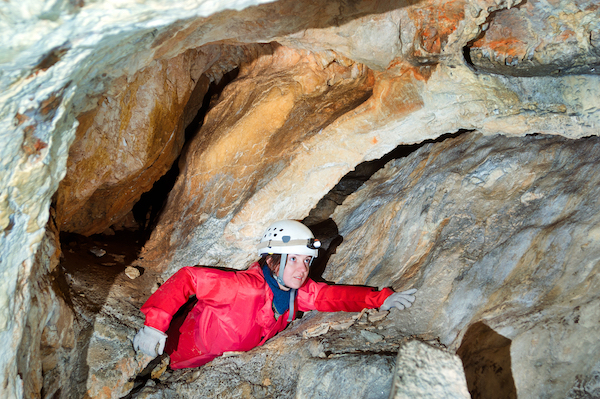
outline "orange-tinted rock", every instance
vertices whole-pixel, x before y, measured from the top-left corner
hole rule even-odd
[[[438,57],[443,53],[448,42],[448,37],[455,32],[458,26],[464,20],[465,1],[461,0],[453,0],[455,1],[437,3],[414,8],[409,11],[409,16],[415,25],[417,31],[414,40],[411,58],[415,62],[419,64],[428,64],[436,62]]]
[[[577,1],[565,8],[542,1],[528,1],[516,8],[500,11],[494,14],[485,33],[473,43],[468,52],[471,61],[475,68],[485,71],[516,76],[532,76],[589,73],[599,73],[600,61],[600,54],[595,48],[593,38],[600,28],[600,12],[594,0]],[[580,23],[587,20],[590,23]]]
[[[150,190],[155,182],[170,169],[174,161],[179,155],[184,142],[185,128],[196,115],[211,82],[220,79],[223,74],[234,68],[245,55],[243,48],[228,46],[208,46],[201,50],[189,51],[169,61],[157,61],[151,66],[137,73],[130,79],[123,78],[116,81],[99,101],[98,107],[79,116],[79,126],[76,139],[70,149],[66,177],[62,182],[56,196],[57,222],[61,230],[88,235],[102,232],[125,216],[144,192]],[[215,57],[222,57],[218,65],[213,66]],[[233,63],[228,58],[236,59]]]
[[[183,115],[188,99],[195,86],[189,74],[193,59],[183,55],[169,62],[160,62],[137,73],[129,82],[125,79],[118,81],[100,101],[97,108],[80,116],[76,140],[70,150],[66,177],[61,183],[56,199],[58,225],[61,230],[88,235],[101,232],[127,214],[143,192],[148,191],[156,180],[166,172],[179,154],[184,141]],[[201,84],[208,89],[208,81],[203,79]]]
[[[200,131],[187,148],[180,163],[181,174],[170,196],[163,215],[146,248],[145,261],[152,259],[160,263],[173,256],[176,250],[186,250],[187,244],[193,237],[191,233],[209,217],[225,220],[238,214],[257,193],[269,193],[265,188],[276,176],[290,168],[290,162],[307,152],[306,143],[343,114],[357,107],[371,95],[373,79],[368,69],[343,59],[334,59],[329,55],[316,55],[277,46],[272,54],[263,54],[251,63],[242,65],[238,78],[227,87],[214,107],[208,114]],[[211,239],[220,237],[222,230],[218,235],[211,233]],[[289,181],[285,184],[303,184],[298,181]],[[197,250],[195,256],[201,256],[203,251]]]
[[[529,22],[548,21],[551,39],[535,47],[535,71],[555,71],[552,54],[567,54],[565,64],[591,63],[586,72],[592,72],[594,59],[570,57],[582,48],[599,55],[597,6],[589,2],[552,0],[550,5],[563,13],[538,13],[540,3],[525,3],[517,9],[488,14],[511,5],[514,1],[470,0],[426,2],[318,1],[282,0],[239,11],[224,11],[208,17],[197,13],[169,24],[151,8],[143,21],[122,24],[139,41],[132,47],[132,35],[99,42],[96,53],[110,53],[119,59],[91,56],[84,60],[91,75],[73,82],[72,90],[41,90],[41,99],[9,107],[11,123],[25,134],[14,142],[20,153],[4,151],[3,161],[23,156],[48,162],[55,182],[62,178],[66,148],[72,137],[56,115],[77,115],[81,125],[71,152],[68,174],[56,198],[61,229],[89,234],[132,222],[130,208],[143,191],[147,191],[177,157],[182,144],[182,131],[200,106],[209,83],[218,82],[225,72],[240,66],[240,77],[210,102],[214,106],[200,132],[185,151],[180,164],[182,174],[139,265],[147,268],[134,281],[126,276],[87,286],[83,297],[82,284],[71,285],[72,297],[88,307],[87,295],[96,299],[82,319],[94,322],[57,341],[52,330],[69,331],[70,318],[53,318],[44,334],[39,330],[23,341],[22,359],[27,360],[41,333],[48,352],[59,346],[62,354],[73,352],[79,395],[68,392],[71,364],[64,364],[55,351],[22,367],[27,394],[34,397],[40,387],[37,363],[45,370],[43,393],[60,392],[66,397],[125,395],[148,359],[133,354],[130,339],[142,322],[139,306],[154,287],[179,266],[201,263],[239,268],[247,265],[239,259],[254,256],[253,245],[259,232],[275,218],[302,218],[346,174],[362,162],[379,158],[401,144],[412,144],[463,128],[512,135],[545,132],[574,138],[597,134],[597,80],[590,76],[532,79],[512,79],[479,72],[526,74],[513,60],[525,57],[536,32],[524,29]],[[470,199],[460,190],[438,230],[457,233],[435,242],[429,219],[420,231],[416,222],[406,229],[419,233],[416,246],[393,241],[402,232],[392,226],[405,205],[396,202],[405,192],[394,191],[382,218],[365,220],[370,198],[363,199],[364,208],[344,224],[359,223],[364,234],[347,234],[339,255],[349,261],[328,264],[328,273],[353,276],[355,283],[392,284],[399,288],[398,274],[412,282],[421,278],[430,253],[445,253],[447,246],[471,228],[452,225],[463,218],[456,207]],[[48,172],[47,166],[31,174],[23,161],[7,172],[0,195],[0,224],[9,232],[10,242],[27,245],[18,232],[28,216],[32,233],[48,219],[24,208],[42,209],[55,187],[39,177]],[[9,73],[9,80],[27,87],[59,84],[49,77],[65,70],[84,71],[68,64],[81,53],[86,32],[80,32],[68,50],[51,50],[31,73]],[[273,387],[265,396],[293,391],[296,381],[288,377],[282,389],[280,367],[273,367],[273,357],[288,356],[299,367],[307,362],[282,339],[276,346],[258,348],[271,365],[252,372]],[[558,347],[555,337],[583,333],[574,323],[565,329],[556,323],[549,334],[543,324],[514,342],[525,365],[528,346]],[[401,332],[385,330],[386,352],[396,350],[406,328],[434,322],[427,312],[441,309],[417,303],[411,311],[402,313]],[[365,252],[378,260],[403,247],[416,251],[403,269],[361,263]],[[446,270],[424,280],[431,288],[428,299],[445,292],[459,304],[465,303],[455,289],[466,282],[462,277],[438,285]],[[494,201],[529,182],[529,177],[474,204],[479,219],[492,218]],[[435,179],[420,180],[428,171],[428,162],[420,162],[406,180],[424,188],[414,196],[425,201]],[[423,339],[447,338],[448,319],[466,313],[458,311],[438,317],[438,330],[423,328]],[[480,50],[494,52],[489,68],[474,62],[477,72],[465,66],[463,56]],[[2,299],[0,326],[13,319],[12,304],[22,314],[18,301]],[[444,201],[436,197],[433,203],[404,210],[416,218]],[[487,301],[501,308],[514,297],[502,290]],[[311,346],[313,357],[336,352],[315,341]],[[461,241],[470,252],[477,249],[483,233]],[[450,165],[452,179],[467,173],[458,159]],[[525,207],[536,206],[539,192],[519,198]],[[386,189],[387,182],[374,178],[373,198]],[[493,23],[485,35],[468,51],[487,19]],[[96,88],[111,85],[91,111],[88,103],[97,100]],[[375,340],[345,350],[373,351]],[[515,279],[526,276],[534,262],[524,262]],[[27,276],[26,264],[12,256],[21,276]],[[31,321],[42,323],[38,307],[31,306]],[[454,147],[444,147],[428,159],[442,158]],[[543,299],[548,303],[562,294],[554,289]],[[16,299],[28,293],[29,286],[19,284]],[[598,316],[590,305],[582,322]],[[275,41],[287,45],[241,45]],[[526,172],[529,161],[510,173]],[[230,378],[232,397],[239,386]],[[264,388],[245,385],[245,393]],[[5,381],[20,381],[15,371]],[[370,235],[382,234],[379,240],[364,240]],[[499,170],[489,180],[503,180]],[[546,359],[542,349],[538,356],[542,365]],[[470,147],[458,155],[467,159]],[[542,381],[543,375],[528,380]]]

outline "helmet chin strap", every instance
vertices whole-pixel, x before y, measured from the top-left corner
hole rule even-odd
[[[296,289],[290,289],[290,295],[289,306],[288,317],[287,322],[291,322],[293,318],[293,316],[295,312],[295,306],[294,304]]]
[[[287,254],[281,254],[281,258],[278,276],[277,277],[277,282],[283,286],[287,288],[288,288],[283,279],[285,266],[287,261]]]
[[[287,254],[281,254],[281,258],[278,276],[277,277],[277,282],[286,288],[289,288],[290,293],[289,306],[288,317],[287,321],[290,322],[292,321],[295,310],[295,306],[294,305],[296,289],[292,289],[286,285],[283,279],[284,272],[285,266],[287,262]]]

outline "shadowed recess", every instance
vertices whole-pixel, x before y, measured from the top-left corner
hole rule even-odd
[[[511,369],[511,359],[510,352],[511,340],[497,333],[481,321],[469,327],[457,352],[463,363],[469,391],[473,399],[516,399],[517,395]]]

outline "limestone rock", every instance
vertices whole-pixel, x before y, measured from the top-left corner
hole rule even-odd
[[[61,183],[56,199],[57,221],[61,230],[88,235],[101,232],[125,217],[142,194],[151,189],[154,183],[169,170],[181,151],[185,138],[185,129],[199,110],[210,83],[220,80],[229,64],[231,69],[241,61],[238,47],[224,46],[208,46],[200,50],[191,50],[168,61],[156,61],[130,78],[117,79],[99,101],[97,107],[80,116],[76,140],[70,150],[66,177]],[[216,56],[221,56],[220,64],[214,67]],[[228,62],[227,57],[234,57],[235,63]]]
[[[567,396],[568,399],[587,398],[594,398],[600,396],[600,362],[594,366],[593,371],[590,375],[583,377],[584,376],[578,377],[576,385],[570,390]]]
[[[566,8],[559,7],[554,3],[533,0],[525,2],[516,7],[499,11],[495,13],[483,35],[468,50],[469,61],[479,70],[515,76],[533,76],[587,73],[600,74],[600,52],[597,44],[594,40],[600,31],[600,12],[595,1],[580,1],[572,3]]]
[[[159,264],[162,270],[170,262],[170,272],[186,264],[217,264],[224,261],[226,254],[241,244],[230,238],[228,242],[220,243],[226,223],[257,194],[288,165],[291,158],[302,156],[306,153],[305,142],[318,134],[324,127],[368,98],[372,89],[372,74],[363,66],[330,54],[312,54],[276,46],[272,54],[264,53],[241,68],[238,77],[225,90],[207,116],[201,130],[190,143],[181,164],[181,175],[173,188],[157,226],[145,248],[143,256],[148,265]],[[244,269],[246,262],[226,262],[224,266]],[[301,189],[303,181],[289,181],[286,186],[292,185],[296,191]]]
[[[305,363],[300,370],[295,398],[302,399],[350,398],[388,399],[390,395],[394,365],[394,360],[393,356],[369,355],[348,355],[326,360],[315,359]]]
[[[402,313],[393,310],[373,325],[368,317],[354,323],[328,315],[310,315],[262,348],[190,372],[168,373],[144,387],[145,394],[158,396],[293,397],[301,367],[309,359],[324,370],[347,354],[392,354],[407,335],[443,342],[451,352],[478,340],[466,334],[481,322],[504,337],[503,353],[510,352],[517,394],[534,398],[594,395],[599,367],[597,315],[597,142],[587,136],[598,136],[600,79],[596,69],[599,51],[598,8],[593,1],[434,0],[425,2],[319,1],[305,0],[170,1],[21,2],[4,1],[0,21],[0,258],[0,397],[123,397],[149,359],[133,356],[129,339],[142,323],[138,308],[160,279],[182,266],[197,263],[243,268],[253,256],[253,245],[260,231],[274,219],[305,217],[343,177],[363,162],[380,159],[400,145],[421,143],[454,132],[473,129],[490,138],[450,140],[427,146],[375,176],[334,215],[344,240],[327,271],[328,278],[362,284],[420,287],[416,306]],[[181,156],[181,175],[141,259],[134,265],[145,273],[132,281],[118,267],[64,272],[58,265],[58,230],[91,234],[131,224],[131,207],[176,160],[183,145],[183,131],[203,101],[211,105],[204,124]],[[203,98],[206,87],[239,67],[239,77],[216,98]],[[326,333],[304,340],[302,327],[331,326]],[[558,135],[579,141],[524,136],[528,134]],[[93,274],[99,270],[115,274],[103,279]],[[319,221],[330,216],[331,208],[319,214]],[[58,213],[49,211],[52,197]]]
[[[125,269],[125,274],[132,280],[140,276],[140,272],[137,268],[129,266]]]
[[[270,340],[263,346],[235,356],[218,358],[198,369],[167,371],[155,382],[149,381],[142,387],[138,387],[135,398],[178,398],[190,396],[230,398],[307,397],[332,397],[389,398],[396,356],[389,353],[397,350],[401,337],[372,345],[360,335],[363,327],[355,325],[346,330],[334,331],[326,336],[306,339],[302,338],[302,331],[310,326],[335,323],[354,314],[347,314],[310,312],[301,320],[295,321],[290,328]],[[383,327],[381,331],[388,331],[389,326],[384,327],[385,323],[379,322],[370,327]],[[319,373],[324,378],[315,378],[315,373]]]
[[[483,137],[471,132],[436,144],[427,144],[407,157],[391,162],[338,208],[333,216],[344,239],[332,257],[324,275],[326,279],[340,283],[392,286],[399,291],[411,287],[419,288],[415,305],[398,316],[399,329],[407,333],[440,338],[442,344],[456,351],[469,325],[481,321],[511,341],[512,370],[518,395],[563,397],[575,383],[577,375],[589,376],[600,355],[591,342],[598,339],[596,261],[600,245],[595,237],[600,218],[598,210],[598,175],[595,171],[600,155],[600,141],[596,138],[575,141],[544,136],[528,136],[523,138]],[[564,336],[557,331],[570,331]]]
[[[471,398],[467,386],[461,361],[457,356],[415,340],[405,343],[400,349],[397,360],[392,393],[389,397],[390,399],[411,398],[457,398]]]
[[[77,343],[80,331],[76,319],[77,315],[73,310],[69,295],[62,291],[67,287],[58,269],[60,254],[58,246],[58,232],[53,226],[49,226],[36,257],[35,263],[30,278],[39,290],[32,292],[31,304],[27,311],[25,334],[18,349],[16,367],[22,378],[24,397],[37,398],[44,392],[50,397],[62,391],[67,395],[71,394],[72,382],[66,370],[71,370],[77,362]]]

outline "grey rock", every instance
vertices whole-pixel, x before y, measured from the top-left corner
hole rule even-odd
[[[393,356],[371,355],[347,355],[325,360],[312,360],[303,365],[300,371],[296,392],[296,399],[340,399],[345,398],[368,399],[388,399],[391,388],[393,372],[395,360]]]
[[[414,398],[431,399],[467,399],[472,397],[468,391],[465,377],[460,358],[453,354],[418,341],[412,340],[402,346],[399,352],[395,372],[393,390],[390,399]]]
[[[390,316],[404,333],[436,337],[451,350],[457,350],[469,325],[483,321],[495,331],[511,340],[511,365],[518,397],[564,397],[579,375],[590,375],[592,367],[600,360],[600,349],[594,344],[600,337],[598,306],[597,260],[600,253],[598,199],[600,195],[600,140],[595,137],[576,141],[550,136],[528,136],[523,138],[485,137],[472,133],[438,143],[427,144],[409,156],[391,162],[338,208],[333,215],[344,240],[332,257],[324,275],[326,279],[340,283],[392,286],[398,291],[411,287],[419,288],[414,306],[401,312],[391,312]]]

